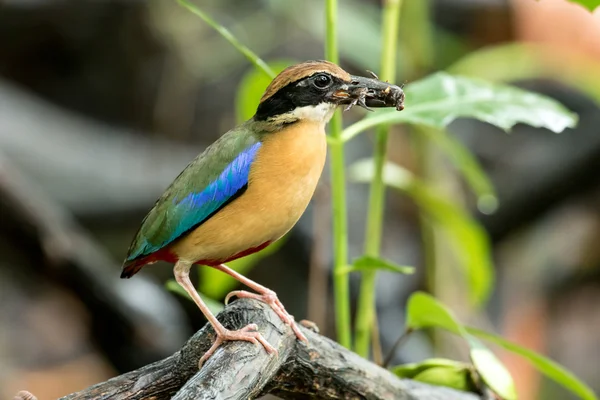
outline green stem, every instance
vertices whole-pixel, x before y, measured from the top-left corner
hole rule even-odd
[[[423,264],[425,272],[427,290],[432,294],[436,293],[437,282],[436,263],[436,249],[434,228],[423,211],[419,211],[419,222],[421,231]],[[412,151],[416,158],[417,175],[425,181],[429,175],[429,139],[425,131],[434,128],[414,126],[411,130],[411,139]]]
[[[434,59],[434,31],[430,15],[430,0],[407,1],[402,9],[403,23],[400,27],[400,37],[410,37],[411,39],[405,42],[403,48],[408,56],[410,55],[413,73],[418,76],[422,76],[433,67]],[[414,79],[414,76],[403,76],[403,79]]]
[[[186,0],[178,0],[179,4],[201,18],[201,19],[215,30],[249,60],[255,66],[271,78],[273,78],[277,75],[274,72],[261,58],[240,42],[232,35],[230,31],[218,23],[202,10],[192,3]]]
[[[377,128],[374,155],[375,174],[371,183],[365,242],[365,254],[371,256],[378,257],[380,252],[383,223],[385,188],[383,180],[383,167],[386,160],[388,133],[388,127],[381,126]],[[364,357],[368,357],[372,326],[374,322],[375,306],[375,288],[376,276],[375,272],[364,272],[360,289],[357,314],[355,352]],[[384,5],[382,35],[383,42],[381,68],[381,80],[395,81],[396,56],[399,17],[402,0],[387,0]]]
[[[330,123],[330,136],[335,140],[330,140],[330,158],[331,178],[334,260],[334,295],[336,315],[336,329],[339,343],[347,348],[351,347],[350,304],[349,281],[348,274],[344,270],[348,263],[347,259],[348,249],[346,192],[345,186],[346,180],[344,158],[344,145],[340,138],[342,131],[342,118],[339,109],[334,115]],[[337,37],[337,0],[326,0],[326,33],[325,56],[330,62],[339,63]]]

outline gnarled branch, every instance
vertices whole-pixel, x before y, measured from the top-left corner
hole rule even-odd
[[[265,337],[278,351],[277,355],[268,355],[262,347],[246,342],[230,342],[222,345],[198,371],[198,360],[214,341],[214,331],[208,324],[194,335],[178,352],[165,359],[67,396],[60,400],[123,399],[234,399],[251,399],[269,393],[288,399],[310,398],[341,399],[474,400],[480,398],[476,395],[398,378],[388,371],[362,358],[329,339],[302,327],[309,340],[309,345],[297,341],[293,333],[268,306],[255,300],[241,299],[229,305],[217,317],[228,329],[238,329],[250,323],[256,323]]]

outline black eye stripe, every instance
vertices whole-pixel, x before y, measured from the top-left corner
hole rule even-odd
[[[254,119],[258,121],[263,121],[269,118],[289,112],[299,107],[310,106],[314,106],[327,101],[326,98],[332,87],[348,83],[339,78],[323,72],[320,72],[313,75],[291,83],[280,89],[272,96],[259,105],[256,113]],[[315,84],[315,78],[320,75],[324,75],[329,81],[326,87],[320,87]]]

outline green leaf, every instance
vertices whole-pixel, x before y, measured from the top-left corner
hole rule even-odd
[[[463,333],[463,328],[456,320],[453,314],[444,306],[431,296],[423,292],[417,291],[411,295],[408,301],[407,307],[406,324],[406,328],[416,330],[425,328],[438,327],[443,328],[459,335]]]
[[[393,110],[381,110],[345,129],[341,138],[346,141],[363,131],[378,125],[401,123],[421,124],[443,129],[456,119],[461,117],[474,118],[491,124],[508,131],[517,123],[523,123],[536,127],[546,128],[557,133],[562,131],[566,128],[575,126],[577,117],[557,102],[547,97],[506,85],[492,83],[481,80],[451,75],[441,72],[405,86],[406,95],[405,110],[401,112]]]
[[[478,372],[485,383],[496,393],[506,400],[512,400],[517,398],[514,383],[509,373],[493,353],[474,337],[470,335],[447,308],[433,297],[423,292],[416,292],[408,299],[406,329],[419,329],[435,327],[442,328],[459,335],[463,337],[470,346],[470,356]]]
[[[494,188],[489,178],[476,158],[462,143],[445,131],[439,129],[422,127],[424,128],[417,129],[417,133],[424,134],[431,142],[435,143],[444,152],[465,178],[471,188],[478,198],[478,207],[481,212],[487,214],[492,213],[497,209],[498,201]]]
[[[459,390],[471,392],[477,391],[478,386],[475,380],[473,368],[471,365],[457,361],[440,358],[431,358],[418,363],[404,364],[392,368],[392,372],[399,377],[415,380],[434,385],[450,387]]]
[[[417,363],[413,363],[401,364],[390,369],[398,376],[404,378],[412,379],[412,378],[428,368],[437,367],[469,368],[470,368],[470,365],[458,361],[442,358],[430,358]]]
[[[447,367],[431,367],[416,375],[413,380],[435,385],[449,387],[458,390],[469,392],[477,391],[477,388],[473,382],[470,369]]]
[[[381,258],[364,255],[354,260],[353,264],[350,271],[361,271],[384,270],[404,274],[413,274],[415,271],[414,267],[408,266],[401,266],[391,261]]]
[[[254,68],[247,73],[243,77],[238,87],[235,100],[236,116],[238,122],[242,122],[247,120],[252,117],[255,113],[261,98],[272,79],[261,70]],[[289,65],[295,64],[295,61],[282,60],[278,60],[268,63],[271,70],[278,74]]]
[[[221,303],[199,292],[198,293],[207,306],[211,312],[215,315],[222,311],[224,308],[224,304]],[[186,291],[174,280],[170,278],[165,285],[168,290],[188,299],[188,300],[193,301]]]
[[[469,334],[463,333],[463,338],[469,343],[470,349],[470,357],[476,369],[482,378],[494,392],[498,394],[504,399],[508,400],[517,398],[516,390],[511,376],[504,366],[493,353],[478,340]]]
[[[468,280],[469,296],[471,303],[478,306],[485,304],[493,288],[494,274],[489,239],[485,231],[478,222],[471,217],[468,213],[457,205],[446,200],[444,194],[417,179],[411,172],[393,163],[387,163],[384,168],[384,182],[389,186],[399,190],[411,197],[425,214],[434,220],[447,236],[459,260],[459,264]],[[364,159],[357,162],[350,167],[349,175],[353,180],[361,182],[370,182],[374,174],[373,159]]]
[[[600,4],[600,0],[569,0],[570,2],[579,4],[584,7],[591,12],[593,12]]]
[[[594,393],[590,387],[578,379],[569,371],[555,362],[533,351],[520,346],[494,334],[483,331],[475,328],[464,327],[469,334],[494,343],[512,352],[521,356],[531,363],[536,369],[546,376],[585,400],[598,400],[598,398]]]
[[[230,276],[218,270],[205,266],[200,266],[200,276],[199,291],[210,297],[219,299],[224,297],[228,292],[236,288],[239,282]],[[260,251],[227,263],[227,266],[243,275],[248,272],[263,259],[278,251],[286,240],[286,235],[284,237]]]

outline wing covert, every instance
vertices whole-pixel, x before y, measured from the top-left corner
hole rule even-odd
[[[246,189],[251,166],[261,145],[253,136],[240,132],[230,131],[210,146],[192,162],[185,169],[175,180],[158,201],[144,220],[129,250],[126,263],[158,251],[201,224],[242,193]]]

